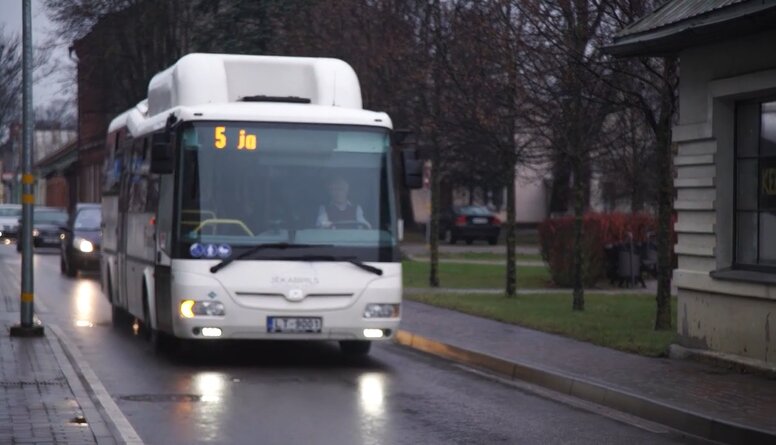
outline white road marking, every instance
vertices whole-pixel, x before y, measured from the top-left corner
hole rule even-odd
[[[122,441],[127,444],[138,445],[144,444],[138,434],[116,404],[98,377],[81,354],[79,349],[62,331],[57,325],[49,325],[48,329],[52,331],[59,340],[74,367],[80,371],[80,375],[94,398],[96,398],[107,417],[106,421],[111,422],[121,437]]]

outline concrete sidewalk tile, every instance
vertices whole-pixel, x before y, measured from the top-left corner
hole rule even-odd
[[[70,421],[81,412],[80,405],[72,402],[75,398],[72,390],[57,361],[47,338],[15,338],[8,335],[9,327],[17,322],[20,315],[6,312],[8,308],[18,309],[18,305],[8,304],[6,300],[6,304],[0,304],[0,328],[5,332],[0,337],[0,443],[29,444],[96,444],[97,440],[90,428],[71,424]],[[8,280],[1,280],[0,285],[0,294],[6,297],[15,294],[8,289]]]

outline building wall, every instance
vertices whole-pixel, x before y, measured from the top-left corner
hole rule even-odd
[[[516,222],[521,225],[531,226],[540,223],[547,217],[548,191],[546,187],[542,170],[518,166],[515,185]],[[430,190],[427,184],[423,189],[411,191],[411,197],[414,217],[416,223],[424,224],[428,222],[430,215]],[[467,205],[469,201],[469,190],[461,189],[454,191],[454,205]],[[475,193],[474,202],[479,205],[488,204],[481,193]],[[505,204],[500,217],[505,220]]]
[[[46,180],[46,198],[45,205],[55,207],[68,208],[69,204],[69,185],[67,179],[63,176],[54,176]]]
[[[676,251],[678,255],[678,266],[674,276],[678,291],[677,329],[680,343],[686,347],[707,349],[776,366],[776,284],[765,284],[768,274],[761,274],[753,278],[756,282],[715,278],[731,267],[733,260],[734,107],[737,100],[776,94],[776,54],[773,50],[776,31],[769,32],[687,50],[680,53],[680,124],[674,128],[674,140],[677,145],[675,185],[677,189],[675,208],[678,214]],[[776,283],[776,275],[770,275],[772,282]]]

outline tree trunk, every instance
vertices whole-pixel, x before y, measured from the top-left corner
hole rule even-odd
[[[670,330],[672,326],[671,301],[671,278],[673,267],[671,250],[672,238],[671,231],[673,210],[672,205],[674,191],[673,184],[673,156],[671,127],[674,110],[674,92],[669,79],[674,76],[676,68],[676,61],[672,58],[664,58],[663,75],[666,87],[663,92],[662,102],[657,134],[657,154],[659,182],[658,195],[658,221],[657,244],[658,249],[656,311],[655,330]]]
[[[507,215],[505,227],[506,231],[506,252],[507,260],[506,287],[506,296],[509,298],[515,297],[517,293],[516,246],[516,220],[515,185],[515,162],[511,162],[507,175]]]
[[[430,230],[429,229],[430,259],[429,286],[438,288],[440,284],[438,272],[439,225],[440,195],[440,159],[438,142],[434,137],[432,152],[432,162],[430,174],[431,176],[431,210],[429,218]]]
[[[582,176],[582,172],[583,168],[581,159],[575,159],[573,169],[574,226],[573,229],[574,236],[573,243],[573,304],[572,309],[576,311],[584,311],[584,291],[582,277],[582,244],[584,203],[585,199],[584,180]]]

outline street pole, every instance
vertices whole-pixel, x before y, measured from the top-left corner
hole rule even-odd
[[[44,332],[43,326],[34,323],[33,317],[34,313],[33,263],[32,234],[34,195],[33,190],[34,178],[32,174],[33,128],[32,103],[32,37],[31,14],[31,0],[23,0],[23,118],[22,171],[22,222],[21,227],[22,259],[20,324],[11,327],[10,336],[27,337],[43,336]]]

